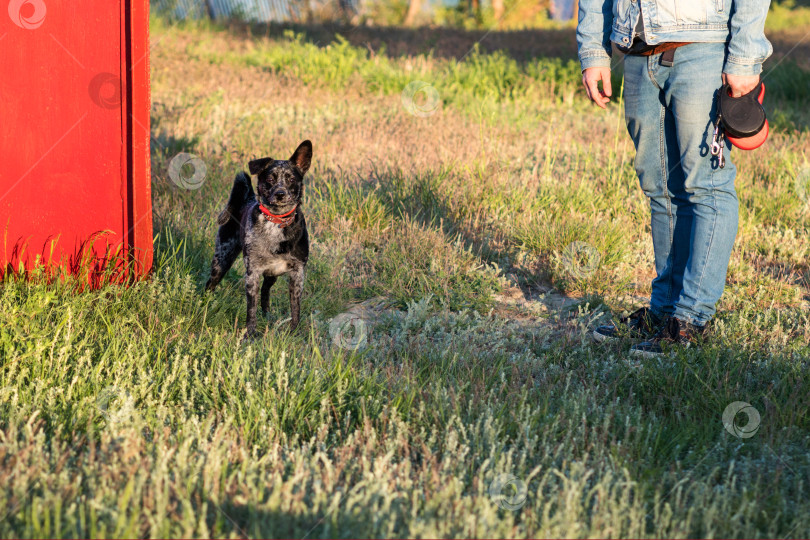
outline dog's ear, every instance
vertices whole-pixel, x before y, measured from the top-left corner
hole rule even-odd
[[[310,167],[312,155],[312,143],[308,140],[304,140],[298,147],[290,158],[289,160],[301,173],[303,175],[307,172]]]
[[[257,175],[265,169],[274,161],[273,158],[268,157],[255,160],[249,162],[248,167],[251,175]]]

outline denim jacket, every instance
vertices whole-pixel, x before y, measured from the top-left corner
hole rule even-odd
[[[756,75],[762,72],[762,63],[772,54],[772,48],[764,33],[764,24],[771,0],[579,0],[579,16],[577,30],[578,51],[582,69],[593,67],[610,67],[611,41],[621,46],[629,46],[634,38],[633,34],[640,12],[643,18],[646,42],[651,45],[667,42],[727,42],[727,49],[724,72],[735,75]]]

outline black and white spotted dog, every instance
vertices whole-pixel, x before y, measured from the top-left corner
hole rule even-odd
[[[309,240],[301,203],[303,192],[303,178],[310,166],[312,155],[312,143],[307,139],[299,145],[289,160],[275,160],[269,157],[249,162],[249,172],[257,177],[257,196],[253,189],[250,177],[243,171],[236,176],[227,205],[218,218],[219,228],[216,239],[216,246],[206,290],[213,290],[230,268],[239,254],[243,251],[246,271],[245,278],[247,302],[247,327],[246,338],[255,335],[257,304],[261,279],[261,305],[263,313],[267,315],[270,289],[280,275],[288,274],[291,311],[291,328],[295,329],[299,323],[305,269],[309,253]]]

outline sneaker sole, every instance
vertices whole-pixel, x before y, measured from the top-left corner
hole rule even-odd
[[[661,357],[666,355],[663,353],[659,353],[634,349],[630,349],[630,356],[647,359],[652,359]]]
[[[600,333],[595,330],[592,332],[592,336],[595,341],[599,343],[602,343],[606,341],[611,341],[618,340],[618,338],[605,335]]]
[[[639,357],[640,358],[651,359],[665,357],[671,357],[675,355],[675,350],[671,349],[667,352],[659,352],[661,353],[640,350],[631,348],[629,352],[631,356]],[[683,345],[684,350],[699,350],[697,346],[693,346],[691,343]]]
[[[624,336],[610,336],[597,332],[595,329],[592,333],[592,336],[595,341],[600,343],[607,342],[619,343],[625,340],[630,340],[641,341],[645,338],[640,337]]]

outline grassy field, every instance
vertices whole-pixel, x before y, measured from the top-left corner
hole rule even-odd
[[[652,276],[648,206],[632,170],[633,151],[618,103],[605,113],[588,106],[580,89],[572,29],[504,32],[313,27],[265,27],[152,24],[152,157],[156,268],[151,281],[78,294],[73,284],[10,280],[0,287],[0,537],[378,537],[805,537],[810,535],[810,239],[810,69],[807,36],[783,22],[783,13],[770,33],[777,52],[766,66],[767,101],[773,133],[765,149],[736,153],[741,220],[725,294],[706,346],[657,362],[630,362],[627,343],[607,346],[592,343],[589,328],[644,303]],[[314,164],[306,179],[305,209],[313,241],[299,333],[288,334],[286,286],[272,289],[270,320],[260,320],[261,339],[241,346],[245,315],[241,260],[214,294],[203,294],[217,224],[234,175],[253,157],[286,158],[305,137],[314,141]],[[168,175],[169,162],[182,151],[202,160],[196,190]],[[616,86],[621,88],[621,61],[616,57]]]

